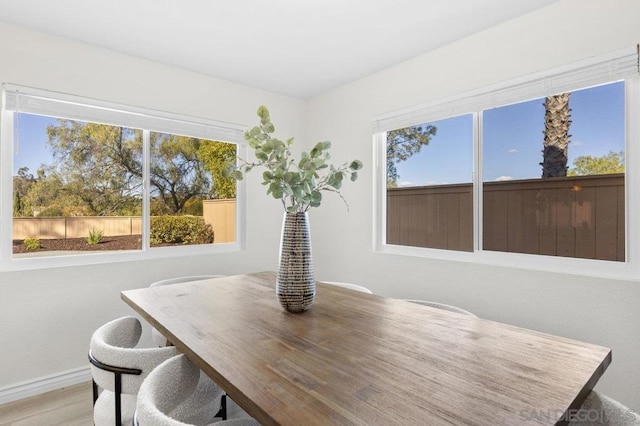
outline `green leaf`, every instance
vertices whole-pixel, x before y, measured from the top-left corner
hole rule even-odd
[[[318,207],[320,204],[322,199],[322,195],[320,191],[316,190],[310,194],[310,201],[309,203],[311,207]]]
[[[273,197],[278,199],[282,198],[283,194],[283,190],[280,185],[276,182],[272,182],[269,187],[268,189],[268,193],[271,193]]]
[[[303,192],[301,187],[300,186],[296,186],[292,188],[293,196],[298,199],[303,197]]]
[[[245,134],[245,138],[247,134],[251,137],[256,137],[260,134],[262,133],[260,127],[256,126],[252,128],[251,129],[248,133],[246,131]]]
[[[323,165],[325,164],[325,162],[324,160],[320,158],[317,158],[313,160],[313,162],[314,168],[318,169],[319,168]]]
[[[349,166],[350,169],[355,170],[359,170],[363,168],[363,163],[359,160],[353,160]]]
[[[298,164],[298,168],[304,170],[309,161],[308,156],[306,157],[303,156]],[[304,152],[303,154],[305,154]]]
[[[323,144],[322,142],[318,142],[310,152],[310,154],[311,158],[315,158],[319,157],[322,153],[323,149]]]
[[[264,124],[263,129],[264,132],[269,133],[273,133],[275,132],[275,128],[274,126],[271,122],[267,122],[269,123]]]
[[[260,118],[263,125],[269,122],[270,121],[270,117],[268,109],[264,105],[260,105],[257,111],[257,114]]]
[[[268,155],[264,152],[261,150],[256,150],[255,153],[255,155],[258,160],[263,162],[268,160]]]

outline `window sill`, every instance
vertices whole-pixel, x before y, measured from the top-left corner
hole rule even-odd
[[[224,243],[202,246],[159,247],[142,250],[129,250],[91,253],[85,252],[78,254],[56,255],[54,251],[49,255],[14,258],[3,261],[0,267],[0,271],[13,271],[67,267],[136,261],[183,257],[208,255],[243,251],[241,243]]]
[[[524,254],[487,251],[463,252],[447,250],[385,244],[381,244],[374,251],[378,253],[395,255],[419,257],[450,261],[472,263],[483,265],[506,267],[576,275],[614,279],[620,279],[634,281],[640,281],[640,271],[638,267],[630,262],[623,262],[576,258]]]

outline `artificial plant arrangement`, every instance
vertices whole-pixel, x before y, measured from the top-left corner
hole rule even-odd
[[[293,137],[283,141],[271,136],[275,131],[268,109],[264,106],[260,106],[257,111],[260,121],[258,125],[244,132],[244,138],[254,151],[256,162],[250,162],[240,159],[226,173],[238,180],[243,180],[243,173],[248,173],[254,168],[260,166],[266,169],[263,173],[263,185],[267,186],[267,193],[280,200],[287,213],[301,213],[306,212],[312,207],[318,207],[322,200],[322,190],[337,193],[348,206],[340,190],[343,182],[347,177],[352,181],[356,181],[358,177],[358,171],[364,166],[360,160],[354,160],[336,167],[329,163],[331,142],[327,141],[317,143],[311,151],[302,153],[299,161],[293,158],[290,147],[294,141]]]

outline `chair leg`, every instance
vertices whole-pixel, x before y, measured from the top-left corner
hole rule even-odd
[[[121,403],[121,375],[117,372],[114,374],[115,378],[114,390],[115,396],[115,426],[122,426]]]
[[[98,387],[95,381],[95,380],[92,379],[92,383],[93,399],[93,404],[94,406],[96,402],[98,397]]]
[[[216,415],[214,416],[217,417],[221,417],[223,421],[224,420],[227,420],[227,412],[226,399],[227,395],[223,394],[221,397],[221,404],[220,409]]]

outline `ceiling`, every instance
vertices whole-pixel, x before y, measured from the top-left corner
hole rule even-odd
[[[336,87],[550,4],[559,0],[247,0],[0,0],[0,20],[151,60],[298,98],[310,98]]]

